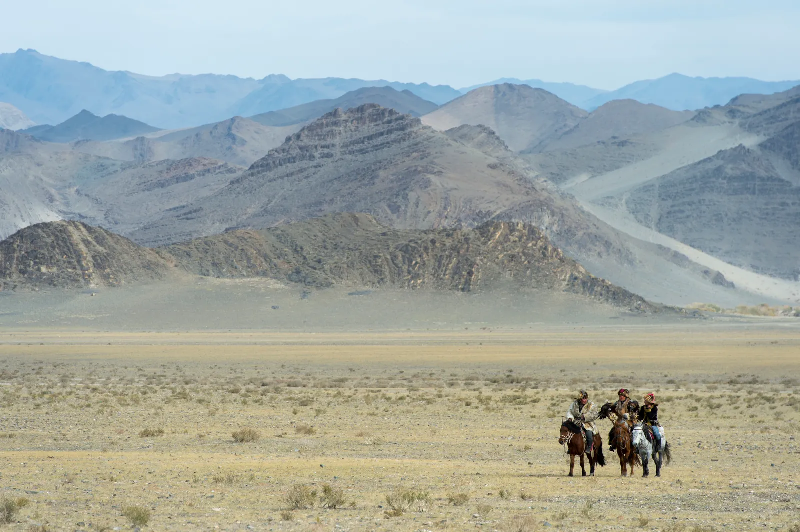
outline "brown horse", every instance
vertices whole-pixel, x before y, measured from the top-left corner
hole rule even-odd
[[[580,456],[580,464],[583,476],[587,475],[585,469],[584,454],[588,457],[590,468],[590,476],[594,476],[595,470],[595,463],[601,466],[605,466],[605,459],[602,450],[602,440],[599,434],[594,434],[593,440],[594,454],[590,453],[586,447],[580,426],[570,420],[562,421],[559,440],[559,444],[564,445],[568,454],[570,455],[570,467],[569,476],[573,476],[575,461],[575,455]]]
[[[608,418],[612,420],[613,425],[609,435],[609,440],[614,448],[615,447],[619,458],[621,470],[621,476],[628,476],[628,467],[630,467],[630,476],[633,476],[634,468],[635,464],[641,465],[641,461],[638,453],[633,445],[631,428],[632,422],[635,418],[635,413],[630,415],[630,419],[618,416],[612,411],[613,405],[610,403],[606,403],[601,407],[598,419]],[[632,402],[637,406],[639,404]]]

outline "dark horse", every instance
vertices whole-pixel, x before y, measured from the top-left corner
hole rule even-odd
[[[620,417],[612,410],[613,406],[611,403],[606,403],[601,408],[598,419],[610,418],[614,424],[609,434],[609,440],[614,448],[615,447],[619,458],[622,476],[628,476],[628,467],[630,467],[630,476],[633,476],[634,465],[641,465],[641,461],[638,453],[633,444],[632,439],[631,424],[624,417]]]
[[[566,451],[570,456],[570,467],[569,476],[573,476],[575,461],[575,455],[580,456],[580,464],[582,472],[582,476],[586,476],[584,454],[588,457],[590,468],[590,476],[594,476],[595,468],[595,463],[601,466],[605,466],[605,459],[602,450],[602,440],[599,434],[594,434],[594,454],[591,454],[586,447],[582,433],[581,427],[571,420],[567,420],[562,423],[560,431],[559,444],[565,445]]]

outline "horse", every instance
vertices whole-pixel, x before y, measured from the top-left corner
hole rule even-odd
[[[640,422],[633,425],[633,431],[632,442],[640,458],[643,469],[643,477],[649,476],[648,461],[651,455],[656,466],[656,477],[661,477],[660,473],[662,464],[666,465],[670,463],[671,459],[671,450],[662,430],[661,435],[661,448],[655,452],[654,445],[646,436],[643,424]]]
[[[641,465],[641,461],[639,455],[633,447],[630,422],[623,417],[617,416],[611,403],[605,403],[600,410],[599,419],[607,418],[612,420],[613,424],[612,428],[609,433],[609,439],[613,447],[615,447],[619,458],[621,471],[621,476],[628,476],[628,466],[632,477],[635,464]]]
[[[570,455],[570,465],[569,476],[573,476],[575,461],[575,455],[580,456],[580,464],[583,476],[587,475],[585,469],[584,454],[588,457],[590,468],[589,476],[594,476],[595,470],[595,463],[603,467],[606,462],[603,454],[602,445],[602,440],[599,434],[594,434],[593,438],[594,454],[590,453],[586,448],[582,431],[580,426],[573,421],[569,420],[562,421],[560,432],[559,444],[564,445],[566,453]]]

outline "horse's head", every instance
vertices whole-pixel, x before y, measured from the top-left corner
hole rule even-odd
[[[580,428],[577,424],[570,420],[563,420],[560,431],[559,444],[562,444],[570,439],[571,434],[580,433]]]

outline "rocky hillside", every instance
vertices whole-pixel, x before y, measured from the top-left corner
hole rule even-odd
[[[789,162],[781,169],[781,159],[771,156],[767,151],[740,146],[732,149],[721,151],[714,156],[667,174],[629,192],[624,199],[626,208],[642,224],[733,264],[758,272],[796,280],[800,273],[800,171],[792,170]],[[787,131],[788,138],[773,137],[765,148],[773,148],[783,155],[797,157],[797,132]],[[794,150],[788,150],[787,144],[794,141]]]
[[[616,138],[626,138],[636,135],[643,134],[671,127],[691,119],[694,113],[690,111],[678,112],[651,104],[643,104],[633,100],[614,100],[603,105],[595,110],[573,128],[559,136],[546,141],[539,147],[537,151],[565,150]]]
[[[571,256],[602,255],[625,259],[624,244],[618,240],[615,233],[578,207],[574,200],[543,184],[534,184],[531,176],[504,160],[425,126],[416,118],[371,104],[345,111],[337,110],[322,117],[289,138],[219,192],[169,212],[167,216],[129,234],[135,241],[151,245],[173,243],[238,228],[262,228],[337,212],[367,212],[391,227],[424,229],[460,225],[471,227],[489,220],[510,220],[527,222],[539,227],[558,245],[566,245]]]
[[[590,274],[578,263],[568,258],[535,227],[517,222],[490,222],[474,229],[398,230],[383,226],[369,215],[344,213],[259,231],[235,231],[154,250],[141,247],[122,237],[79,222],[54,222],[39,224],[20,231],[0,244],[0,282],[5,289],[56,287],[112,286],[165,279],[186,274],[230,278],[264,277],[319,288],[339,285],[357,287],[473,291],[496,288],[573,293],[622,308],[638,311],[653,311],[658,309],[635,295]]]
[[[100,228],[89,226],[79,222],[56,221],[38,224],[24,228],[0,243],[0,290],[10,290],[21,288],[75,288],[95,286],[112,286],[165,279],[175,272],[168,259],[152,250],[138,246],[129,240]]]
[[[444,105],[437,110],[422,117],[423,123],[436,129],[442,131],[466,124],[473,125],[484,125],[495,131],[513,151],[535,151],[546,140],[556,138],[574,127],[587,116],[587,112],[542,89],[535,89],[525,85],[500,84],[476,89]]]

